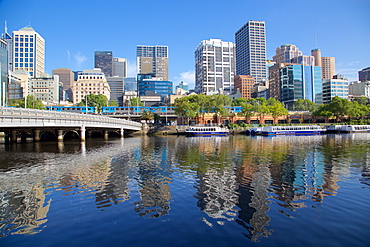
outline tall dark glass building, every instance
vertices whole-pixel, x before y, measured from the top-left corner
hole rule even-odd
[[[112,51],[95,51],[95,59],[94,68],[100,68],[105,75],[107,77],[111,77],[113,73],[113,67],[112,63],[113,59]]]

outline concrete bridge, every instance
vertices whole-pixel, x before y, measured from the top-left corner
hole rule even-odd
[[[141,130],[142,124],[137,122],[115,118],[111,118],[106,116],[63,112],[30,109],[7,107],[0,107],[0,132],[4,132],[4,137],[6,142],[16,142],[20,138],[23,142],[27,138],[32,137],[34,141],[40,141],[42,137],[45,133],[52,133],[58,141],[63,141],[65,135],[69,133],[73,135],[77,135],[84,142],[87,136],[94,132],[101,132],[106,138],[110,133],[114,132],[123,138],[125,131],[130,132]]]

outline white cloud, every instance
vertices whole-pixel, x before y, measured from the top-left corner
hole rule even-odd
[[[180,76],[175,76],[174,79],[173,84],[174,82],[174,88],[182,81],[187,83],[189,88],[190,89],[194,89],[195,83],[195,71],[191,70],[189,71],[180,73]]]
[[[73,56],[75,59],[75,65],[77,70],[81,70],[82,69],[82,65],[86,60],[87,62],[87,57],[81,54],[81,52],[77,52],[79,53],[73,55]]]

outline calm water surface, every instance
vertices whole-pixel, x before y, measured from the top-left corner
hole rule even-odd
[[[67,141],[63,143],[33,143],[0,145],[0,246],[227,246],[370,246],[370,134],[345,134],[340,135],[264,137],[235,136],[225,137],[145,137],[105,140],[88,140],[85,145],[75,141]]]

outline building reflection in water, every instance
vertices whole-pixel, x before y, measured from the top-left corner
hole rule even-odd
[[[18,144],[9,148],[17,154],[10,152],[0,156],[0,237],[12,234],[33,234],[41,231],[48,220],[47,216],[52,200],[46,198],[52,193],[61,191],[63,196],[80,193],[95,195],[95,204],[97,208],[102,210],[107,207],[129,199],[128,172],[132,152],[137,145],[130,145],[124,146],[125,153],[121,155],[121,150],[93,147],[94,152],[89,152],[85,145],[81,145],[81,150],[75,144],[63,145],[64,153],[60,155],[60,144],[51,145],[47,143],[24,144]]]
[[[28,190],[9,192],[1,191],[0,194],[1,199],[0,206],[0,230],[1,228],[0,237],[4,236],[8,232],[12,232],[12,234],[34,234],[40,231],[39,227],[47,222],[47,213],[48,213],[51,201],[45,202],[45,196],[42,184],[35,184]]]
[[[273,229],[269,229],[270,218],[268,213],[273,203],[278,205],[278,210],[285,216],[291,217],[289,213],[306,206],[308,201],[321,203],[327,195],[335,195],[339,187],[337,183],[340,174],[347,173],[353,161],[348,160],[347,164],[337,164],[336,160],[343,161],[343,155],[350,154],[354,151],[348,150],[352,145],[350,140],[354,137],[322,136],[314,136],[252,137],[248,139],[242,137],[226,138],[224,142],[222,138],[194,138],[184,144],[188,146],[178,151],[179,166],[185,169],[191,169],[196,171],[197,177],[196,191],[197,204],[200,209],[205,212],[209,219],[203,219],[208,225],[212,225],[211,218],[221,225],[226,222],[234,220],[248,231],[244,235],[256,242],[261,237],[267,237],[272,234]],[[368,164],[367,151],[363,151],[360,164]],[[368,166],[363,171],[369,171]]]
[[[170,209],[170,201],[171,197],[169,184],[170,184],[172,180],[171,176],[172,172],[172,159],[174,158],[171,150],[173,150],[165,139],[159,138],[144,138],[141,147],[136,152],[135,156],[137,167],[137,175],[140,197],[140,201],[135,202],[135,211],[142,217],[157,218],[168,214]]]

